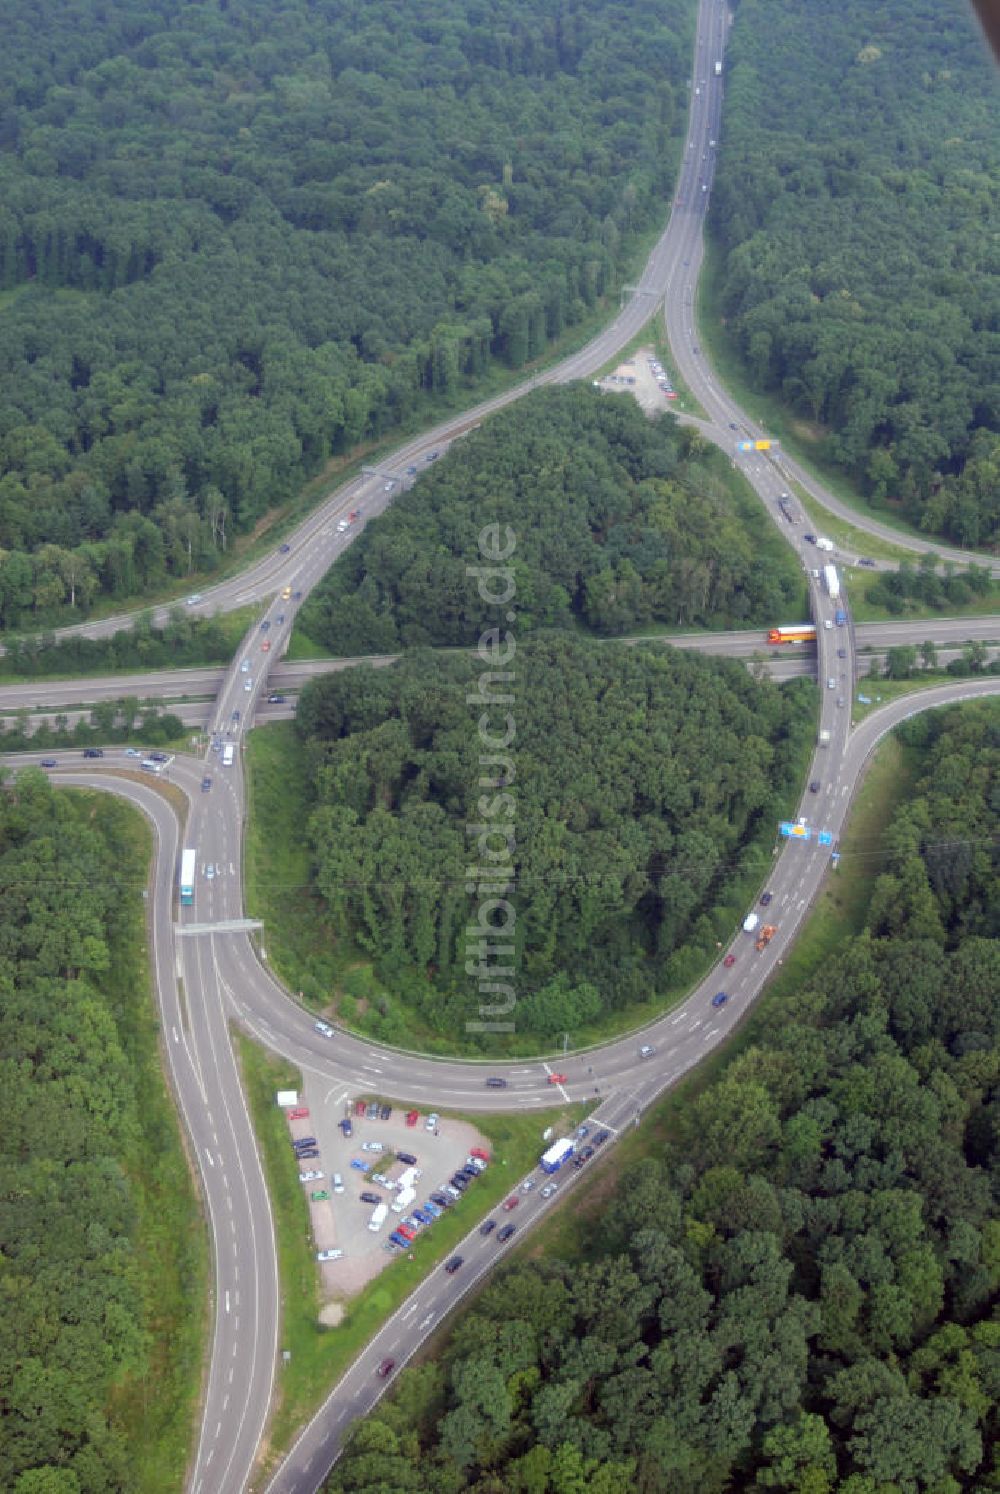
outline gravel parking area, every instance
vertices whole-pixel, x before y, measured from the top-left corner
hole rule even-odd
[[[595,385],[605,391],[631,394],[648,413],[670,408],[673,401],[667,397],[670,392],[670,377],[667,371],[658,366],[655,351],[649,347],[637,351],[634,356],[621,362],[612,373],[599,380],[595,380]]]
[[[489,1143],[472,1124],[446,1117],[429,1126],[427,1113],[419,1113],[415,1125],[407,1125],[408,1107],[393,1106],[387,1119],[380,1116],[387,1103],[365,1096],[365,1114],[357,1113],[358,1099],[343,1092],[325,1095],[316,1087],[313,1093],[307,1088],[300,1093],[297,1109],[308,1113],[288,1120],[290,1139],[315,1138],[320,1155],[298,1163],[309,1203],[315,1250],[340,1249],[344,1256],[319,1266],[324,1284],[331,1296],[350,1297],[392,1262],[394,1255],[383,1248],[393,1228],[463,1165],[474,1147],[490,1150]],[[420,1170],[414,1203],[399,1214],[390,1207],[398,1191],[374,1179],[373,1174],[392,1183],[413,1165]],[[368,1228],[375,1205],[360,1198],[366,1192],[390,1205],[385,1223],[377,1233]],[[345,1135],[339,1123],[349,1116],[352,1135]],[[400,1152],[417,1159],[414,1165],[398,1160]],[[329,1199],[311,1200],[312,1193],[329,1193]],[[309,1172],[320,1172],[320,1178],[304,1178]],[[339,1192],[334,1178],[338,1173],[343,1190]],[[368,1114],[373,1104],[378,1106],[379,1114]]]

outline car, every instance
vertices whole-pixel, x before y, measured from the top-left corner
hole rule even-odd
[[[342,1249],[325,1249],[317,1252],[316,1256],[317,1262],[331,1262],[342,1258],[344,1253]]]
[[[455,1188],[450,1184],[442,1185],[441,1193],[445,1195],[452,1201],[458,1201],[461,1197],[461,1191]]]
[[[348,517],[350,522],[352,523],[357,521],[362,516],[362,509],[350,511]]]
[[[426,1211],[422,1206],[413,1210],[413,1216],[421,1225],[426,1226],[433,1224],[435,1215]]]
[[[729,422],[729,428],[735,431],[739,429],[737,422]]]
[[[389,480],[384,483],[383,491],[389,494],[392,490],[394,485],[394,480]]]
[[[276,625],[280,625],[284,623],[285,619],[285,613],[278,613],[275,619]]]
[[[204,875],[209,880],[213,880],[215,876],[215,865],[212,863],[206,863],[204,867]]]
[[[847,655],[847,649],[842,647],[837,649],[837,657],[840,659],[846,659]]]
[[[379,1118],[383,1120],[387,1120],[391,1117],[392,1111],[392,1106],[388,1104],[384,1104],[380,1106],[379,1114]]]
[[[838,708],[843,708],[845,705],[845,698],[842,696],[837,698],[836,704]]]
[[[540,1191],[540,1196],[545,1199],[552,1197],[557,1192],[557,1184],[552,1182],[551,1182],[544,1185]]]
[[[345,1190],[342,1176],[338,1171],[332,1174],[331,1179],[334,1193],[338,1194],[342,1194]]]
[[[426,462],[430,463],[437,459],[439,455],[439,451],[436,450],[432,452],[427,454],[425,458]]]
[[[452,1275],[456,1273],[464,1263],[464,1257],[460,1256],[455,1256],[445,1263],[444,1269],[447,1274]]]
[[[465,1165],[459,1171],[460,1175],[465,1177],[470,1182],[476,1180],[479,1174],[478,1169],[470,1165]]]
[[[575,1134],[577,1138],[581,1139],[585,1137],[589,1134],[589,1128],[585,1123],[577,1128]]]
[[[509,1213],[519,1205],[520,1200],[517,1195],[513,1195],[503,1202],[502,1208]]]
[[[164,763],[168,761],[168,754],[157,751],[152,751],[148,753],[149,760],[160,763]]]
[[[493,1219],[487,1219],[480,1227],[479,1232],[481,1236],[487,1236],[493,1232],[497,1226],[497,1222]]]
[[[279,547],[279,554],[285,554],[289,553],[291,548],[290,544],[286,543],[282,543]]]
[[[389,1181],[385,1175],[379,1172],[372,1172],[369,1176],[371,1181],[385,1187],[389,1186]]]
[[[240,671],[245,674],[249,672],[251,666],[249,659],[245,659],[241,662]]]
[[[383,1201],[377,1194],[370,1191],[362,1191],[359,1196],[361,1202],[377,1206]]]
[[[298,1107],[289,1110],[287,1115],[288,1121],[308,1118],[310,1113],[308,1107]]]
[[[551,1085],[565,1084],[567,1081],[567,1076],[564,1074],[560,1074],[550,1073],[547,1078],[547,1082]]]
[[[353,1133],[353,1126],[350,1117],[343,1117],[338,1124],[344,1136],[349,1138]]]
[[[713,996],[711,1004],[713,1008],[720,1008],[725,1005],[728,1000],[728,995],[725,991],[720,991]]]
[[[337,531],[341,533],[345,532],[349,527],[349,523],[347,519],[341,519],[337,525]]]
[[[303,594],[301,590],[295,590],[292,595],[292,599],[297,600],[301,600]]]
[[[443,1210],[450,1207],[452,1201],[441,1192],[437,1192],[431,1195],[431,1201]]]
[[[186,598],[186,606],[194,606],[201,602],[202,598],[202,594],[195,593]]]
[[[238,723],[241,718],[240,712],[238,708],[237,708],[232,711],[232,715],[231,717],[232,721]]]
[[[248,693],[252,691],[253,685],[252,679],[248,678],[244,681],[244,691]]]
[[[331,1200],[331,1193],[327,1190],[318,1190],[311,1193],[310,1197],[312,1201],[316,1202],[327,1201]]]
[[[495,1089],[504,1089],[508,1087],[508,1081],[501,1077],[493,1076],[486,1079],[486,1086]]]
[[[397,1151],[396,1155],[399,1161],[411,1166],[416,1165],[417,1159],[415,1155],[407,1152]],[[377,1148],[381,1150],[381,1144]]]
[[[428,1132],[433,1132],[437,1130],[439,1123],[439,1116],[435,1113],[430,1113],[426,1119],[424,1129]]]
[[[653,1045],[645,1044],[639,1048],[639,1056],[642,1058],[649,1058],[653,1056],[655,1052]]]
[[[858,561],[859,565],[864,567],[873,568],[876,566],[876,562],[873,558],[867,557],[860,557]]]
[[[773,898],[773,892],[769,891],[765,891],[760,897],[759,902],[761,906],[768,906],[771,902]]]
[[[137,749],[129,747],[125,749],[125,756],[131,758],[137,759],[142,757],[143,754]]]
[[[736,958],[735,954],[729,952],[723,962],[725,968],[731,968],[735,964]]]
[[[295,1150],[303,1148],[311,1148],[319,1145],[315,1137],[306,1137],[299,1139],[293,1139],[291,1144]]]
[[[404,1237],[397,1230],[393,1230],[388,1239],[397,1247],[404,1247],[407,1243]]]
[[[206,793],[210,791],[212,787],[212,777],[207,775],[201,779],[201,792]]]
[[[40,760],[40,765],[44,768],[53,768],[57,766],[57,760],[54,758],[44,758]]]
[[[411,465],[406,468],[406,475],[411,476],[416,475],[418,470],[415,465]]]
[[[305,1183],[320,1180],[323,1176],[323,1172],[313,1169],[299,1172],[299,1181]]]
[[[816,543],[816,535],[812,533],[805,533],[803,536],[804,541],[814,544]]]
[[[270,640],[265,639],[261,645],[261,651],[266,653],[270,650],[271,646]]]
[[[267,698],[267,703],[273,704],[286,703],[286,696],[282,694],[270,694]]]
[[[405,1122],[408,1127],[415,1127],[419,1119],[419,1112],[416,1110],[411,1110],[406,1115]]]
[[[528,1178],[521,1184],[521,1189],[522,1193],[526,1193],[534,1189],[535,1184],[533,1178]]]
[[[454,1188],[458,1189],[461,1194],[468,1187],[469,1181],[467,1178],[463,1177],[461,1173],[455,1173],[450,1180],[450,1185]]]
[[[287,585],[282,589],[281,596],[283,600],[288,600],[291,596],[291,587]]]
[[[810,572],[813,580],[819,580],[820,576],[820,572],[818,568],[812,568]]]
[[[380,1378],[386,1378],[391,1374],[395,1367],[395,1361],[392,1357],[381,1360],[376,1372]]]
[[[489,1162],[490,1158],[488,1152],[481,1148],[471,1148],[470,1155],[485,1162]]]
[[[296,1154],[297,1160],[300,1162],[308,1160],[317,1160],[320,1155],[319,1148],[308,1148],[301,1151]]]
[[[422,1206],[423,1212],[429,1215],[433,1220],[441,1216],[443,1212],[443,1207],[431,1201],[427,1201]]]
[[[821,783],[819,780],[812,780],[809,785],[809,791],[815,794],[820,793]]]
[[[610,1138],[611,1133],[608,1129],[604,1129],[595,1134],[593,1141],[595,1146],[599,1146],[603,1144]]]
[[[369,1102],[366,1107],[366,1117],[372,1119],[377,1118],[379,1107],[376,1102]]]
[[[513,1236],[516,1231],[516,1225],[509,1223],[501,1228],[497,1235],[497,1243],[504,1243]]]
[[[823,625],[825,630],[832,630],[833,626],[833,622],[829,619],[825,619]]]
[[[363,1116],[366,1111],[366,1103],[363,1099],[359,1099],[354,1102],[354,1111],[356,1115]]]
[[[466,1166],[473,1168],[477,1174],[482,1173],[488,1166],[487,1162],[480,1158],[469,1155]]]
[[[367,1141],[362,1144],[362,1150],[375,1153],[381,1153],[384,1149],[383,1143],[376,1141]]]
[[[356,1158],[352,1158],[350,1164],[350,1168],[366,1173],[372,1165],[367,1159]]]
[[[89,759],[96,759],[103,758],[104,754],[103,749],[93,747],[83,748],[83,757]]]
[[[412,1241],[416,1236],[417,1231],[410,1225],[404,1224],[399,1225],[396,1232],[408,1242]]]
[[[828,677],[827,684],[828,689],[836,689],[836,678],[832,677]]]
[[[325,1037],[330,1038],[334,1037],[334,1030],[331,1025],[321,1020],[318,1020],[313,1023],[313,1027],[316,1032]]]
[[[271,625],[269,619],[265,618],[260,622],[260,631],[265,633],[269,630]]]

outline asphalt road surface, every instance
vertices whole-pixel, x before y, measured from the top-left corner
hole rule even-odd
[[[240,576],[207,591],[191,610],[215,611],[269,598],[265,615],[273,648],[263,654],[256,626],[215,689],[206,724],[216,741],[203,760],[178,757],[166,776],[190,801],[184,844],[196,847],[200,868],[194,906],[181,909],[172,928],[173,885],[179,848],[173,810],[154,782],[121,778],[108,759],[92,771],[60,774],[60,782],[96,784],[127,796],[148,814],[156,829],[157,853],[151,892],[153,960],[171,1076],[197,1161],[212,1232],[215,1272],[214,1327],[197,1452],[188,1483],[195,1494],[234,1494],[246,1487],[267,1425],[277,1354],[278,1293],[272,1213],[229,1039],[231,1018],[278,1052],[334,1084],[429,1106],[486,1110],[551,1106],[555,1099],[598,1099],[597,1118],[616,1136],[731,1031],[789,948],[828,870],[829,852],[817,844],[818,831],[838,837],[865,763],[879,735],[916,710],[998,692],[998,680],[960,681],[892,703],[850,732],[850,711],[835,702],[852,692],[859,628],[822,628],[834,609],[809,572],[816,559],[776,509],[788,463],[757,454],[737,459],[781,532],[795,544],[811,588],[819,677],[836,685],[821,690],[820,729],[829,733],[829,746],[817,747],[810,774],[823,788],[802,802],[812,838],[783,844],[768,882],[775,936],[761,952],[734,930],[732,970],[714,969],[678,1009],[630,1037],[557,1060],[566,1082],[550,1084],[553,1064],[544,1059],[487,1065],[390,1051],[343,1032],[322,1036],[259,961],[243,918],[241,868],[245,799],[239,761],[244,735],[279,679],[269,671],[286,645],[297,607],[360,527],[403,487],[406,465],[419,465],[479,420],[537,384],[590,376],[626,344],[663,299],[675,363],[708,414],[718,443],[732,454],[734,432],[757,433],[705,368],[694,333],[693,299],[720,126],[723,79],[714,77],[713,62],[723,56],[728,14],[719,0],[703,0],[699,10],[688,141],[671,222],[650,256],[634,298],[604,333],[555,369],[405,445],[383,468],[345,485],[299,528],[287,554],[275,553]],[[300,1437],[270,1485],[273,1490],[313,1494],[340,1450],[344,1431],[386,1388],[374,1369],[387,1354],[400,1366],[504,1250],[475,1232],[458,1251],[465,1263],[453,1277],[437,1268],[364,1351]],[[520,1237],[549,1207],[535,1187],[512,1215]],[[105,686],[124,694],[120,680],[74,684],[77,704]],[[124,616],[70,630],[101,637],[131,620]],[[560,1175],[556,1201],[585,1182],[583,1172]],[[803,474],[803,485],[835,513],[837,502]],[[912,550],[946,550],[889,532],[894,543]],[[881,526],[847,510],[853,527],[879,533]],[[500,1073],[508,1088],[487,1089],[485,1078]],[[716,1010],[710,996],[724,988],[728,1003]],[[362,516],[342,530],[338,522],[360,507]],[[961,619],[962,639],[973,636],[973,624]],[[208,793],[199,787],[206,771],[214,780]],[[233,747],[234,765],[223,764],[225,746]],[[644,1042],[655,1050],[647,1060],[637,1054]]]

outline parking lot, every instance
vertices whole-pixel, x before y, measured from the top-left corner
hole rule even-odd
[[[426,1112],[419,1112],[414,1124],[408,1124],[409,1107],[392,1106],[389,1118],[381,1118],[389,1103],[364,1096],[365,1114],[358,1113],[359,1099],[341,1092],[326,1095],[316,1086],[314,1093],[308,1086],[299,1093],[297,1106],[287,1108],[289,1135],[294,1142],[314,1138],[319,1156],[304,1156],[298,1165],[308,1202],[315,1249],[344,1251],[338,1259],[319,1264],[322,1278],[331,1295],[351,1296],[393,1261],[395,1255],[384,1248],[391,1232],[462,1166],[475,1147],[490,1152],[489,1143],[472,1124],[444,1116],[430,1125]],[[413,1167],[419,1170],[412,1205],[396,1213],[391,1206],[399,1194],[398,1179]],[[377,1233],[368,1228],[376,1204],[361,1199],[362,1192],[388,1205],[386,1220]],[[351,1134],[345,1135],[340,1123],[349,1117]],[[416,1159],[413,1163],[399,1159],[399,1152]],[[368,1113],[374,1104],[380,1112],[373,1116]]]
[[[605,392],[618,392],[631,394],[648,413],[670,407],[672,392],[669,376],[657,362],[656,355],[652,349],[643,348],[617,366],[613,372],[594,382]]]

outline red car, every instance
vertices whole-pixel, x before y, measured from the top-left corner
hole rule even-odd
[[[364,1115],[366,1110],[366,1103],[363,1099],[355,1100],[354,1109],[356,1115]]]
[[[731,968],[735,963],[736,958],[735,954],[730,953],[725,958],[723,962],[725,968]]]
[[[290,1121],[308,1118],[310,1113],[308,1108],[304,1107],[290,1109],[287,1116]]]
[[[553,1073],[548,1075],[548,1084],[555,1085],[567,1083],[567,1076],[564,1074],[559,1074]]]
[[[483,1149],[478,1147],[471,1149],[470,1155],[487,1162],[490,1160],[489,1153]]]
[[[419,1112],[416,1110],[410,1110],[405,1117],[407,1127],[415,1127],[419,1119]]]
[[[390,1375],[395,1367],[395,1360],[391,1358],[387,1358],[382,1361],[378,1367],[377,1373],[379,1377],[386,1378]]]
[[[270,650],[271,645],[269,640],[264,640],[261,646],[262,651],[266,652]]]
[[[397,1228],[397,1233],[408,1241],[412,1241],[415,1237],[416,1232],[409,1226],[401,1224]]]
[[[355,522],[360,516],[360,510],[350,511],[349,518],[349,522]]]
[[[502,1206],[505,1211],[511,1211],[517,1207],[520,1201],[519,1197],[515,1196],[512,1196],[505,1201]]]

